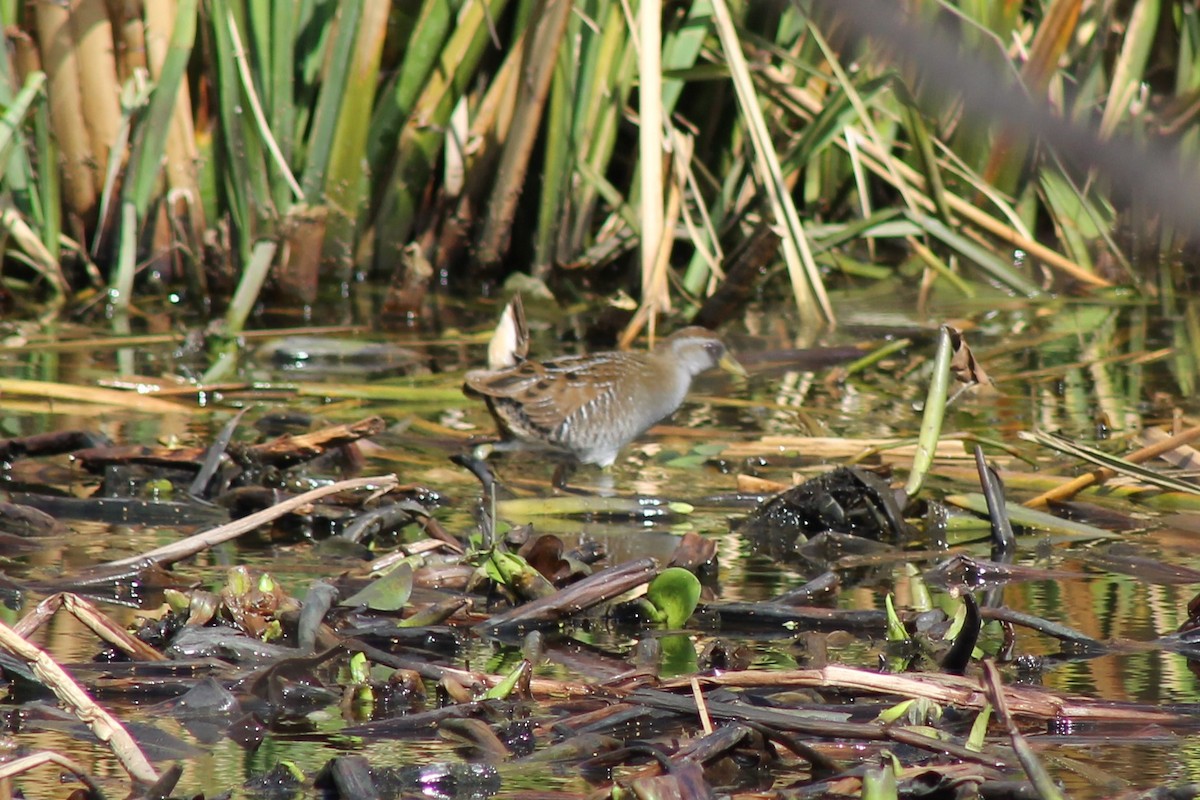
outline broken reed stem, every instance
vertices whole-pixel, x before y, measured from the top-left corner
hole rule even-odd
[[[0,621],[0,646],[27,663],[37,678],[50,689],[67,708],[89,727],[99,740],[109,745],[131,778],[146,785],[155,784],[159,776],[137,744],[120,723],[90,697],[52,657],[17,634],[12,628]]]
[[[1026,507],[1034,509],[1043,509],[1052,501],[1066,500],[1094,484],[1104,482],[1114,477],[1118,473],[1108,468],[1098,468],[1063,485],[1050,490],[1024,503]],[[1143,463],[1200,438],[1200,426],[1196,426],[1156,443],[1144,447],[1125,457],[1126,461],[1133,463]]]

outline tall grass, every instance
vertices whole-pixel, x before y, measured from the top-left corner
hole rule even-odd
[[[933,82],[922,54],[855,27],[834,2],[767,4],[706,0],[643,7],[635,0],[289,0],[162,0],[141,4],[75,1],[0,5],[10,34],[0,79],[4,287],[30,314],[80,306],[99,289],[119,317],[172,286],[202,310],[223,307],[240,281],[239,304],[255,302],[254,286],[299,303],[314,304],[322,286],[345,287],[361,276],[398,277],[415,252],[460,293],[519,269],[543,278],[592,270],[602,291],[629,290],[644,303],[638,326],[675,306],[690,314],[721,284],[726,255],[768,226],[780,237],[779,259],[758,264],[766,282],[791,293],[803,320],[819,326],[835,321],[827,288],[871,276],[970,293],[983,282],[1032,298],[1056,290],[1093,291],[1118,283],[1169,293],[1180,276],[1172,266],[1146,274],[1133,259],[1174,253],[1196,233],[1068,153],[1054,151],[1036,130],[1018,131],[974,112],[950,84]],[[1186,161],[1197,159],[1200,138],[1188,113],[1200,82],[1200,22],[1186,4],[1136,3],[1129,18],[1117,17],[1118,4],[1071,0],[1028,3],[926,0],[909,5],[909,18],[949,27],[965,59],[984,66],[998,93],[1018,92],[1098,137],[1170,146]],[[226,318],[241,325],[244,306]]]

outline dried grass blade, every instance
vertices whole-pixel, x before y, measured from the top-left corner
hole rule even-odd
[[[640,254],[642,303],[648,314],[652,335],[657,312],[669,310],[669,296],[665,263],[659,254],[668,244],[664,241],[663,128],[661,47],[662,43],[661,20],[662,10],[657,2],[641,2],[638,11],[639,134],[640,218],[639,250]]]
[[[1123,459],[1055,437],[1044,434],[1023,432],[1019,434],[1022,438],[1098,465],[1100,469],[1090,474],[1081,476],[1062,486],[1056,488],[1026,502],[1026,507],[1041,508],[1047,506],[1050,500],[1063,500],[1094,484],[1108,480],[1118,474],[1125,474],[1147,483],[1173,491],[1179,491],[1191,494],[1200,494],[1200,486],[1172,479],[1155,472],[1137,467],[1140,463],[1157,457],[1200,438],[1200,427],[1193,427],[1173,436],[1164,438],[1138,450]]]
[[[1161,7],[1161,0],[1141,0],[1133,5],[1120,52],[1115,64],[1107,98],[1099,126],[1100,138],[1110,138],[1129,110],[1132,103],[1141,91],[1150,52],[1155,39]]]
[[[79,401],[120,407],[150,413],[192,413],[192,409],[182,405],[155,398],[122,391],[86,386],[21,379],[0,378],[0,395],[7,393],[19,395],[45,398],[51,400]]]
[[[725,0],[713,0],[714,22],[730,72],[741,110],[754,145],[755,154],[777,223],[783,227],[782,244],[795,300],[804,321],[809,325],[824,324],[835,325],[836,319],[817,266],[812,256],[807,238],[786,183],[761,108],[731,14]]]

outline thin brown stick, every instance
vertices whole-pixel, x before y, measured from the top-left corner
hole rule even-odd
[[[1008,733],[1014,750],[1028,777],[1042,800],[1064,800],[1064,796],[1047,772],[1027,740],[1020,732],[1009,711],[1005,691],[998,668],[990,658],[983,662],[983,684],[995,709],[997,719]]]
[[[820,669],[787,670],[775,672],[752,670],[727,672],[698,678],[702,685],[719,685],[745,688],[764,687],[792,687],[835,688],[865,693],[927,698],[941,704],[951,704],[959,707],[981,709],[988,700],[985,688],[978,679],[938,673],[915,675],[894,675],[838,665],[830,665]],[[1179,715],[1165,710],[1131,704],[1097,703],[1086,698],[1058,695],[1048,691],[1017,686],[1005,686],[1004,691],[1008,704],[1014,714],[1038,718],[1069,717],[1083,719],[1169,723],[1180,719]],[[660,688],[667,689],[690,687],[690,677],[684,677],[663,682]]]
[[[1063,485],[1047,491],[1040,495],[1027,501],[1024,505],[1029,508],[1040,509],[1045,508],[1052,501],[1065,500],[1094,484],[1104,482],[1114,477],[1117,473],[1113,470],[1106,468],[1098,468]],[[1131,463],[1142,463],[1162,455],[1182,445],[1188,444],[1200,437],[1200,426],[1195,426],[1175,435],[1142,448],[1124,458]]]
[[[384,492],[398,486],[398,480],[394,474],[385,476],[359,478],[337,482],[306,492],[243,518],[194,535],[178,542],[158,548],[139,555],[113,561],[97,566],[95,570],[120,569],[131,567],[141,568],[175,562],[227,541],[234,539],[282,516],[326,496],[344,491],[371,488],[379,492]]]
[[[60,608],[64,608],[100,638],[119,649],[131,658],[138,661],[159,661],[168,660],[166,656],[144,642],[131,635],[120,625],[114,622],[90,602],[72,593],[55,593],[39,603],[34,610],[25,615],[14,627],[15,632],[24,638],[29,636],[56,613]]]

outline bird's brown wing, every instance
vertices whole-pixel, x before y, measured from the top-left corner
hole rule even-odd
[[[636,365],[627,359],[608,354],[606,358],[598,359],[593,356],[573,356],[554,359],[543,363],[528,361],[505,370],[469,372],[464,380],[467,392],[498,400],[509,401],[520,406],[523,415],[533,425],[545,431],[553,431],[565,420],[571,419],[586,406],[611,393]]]

